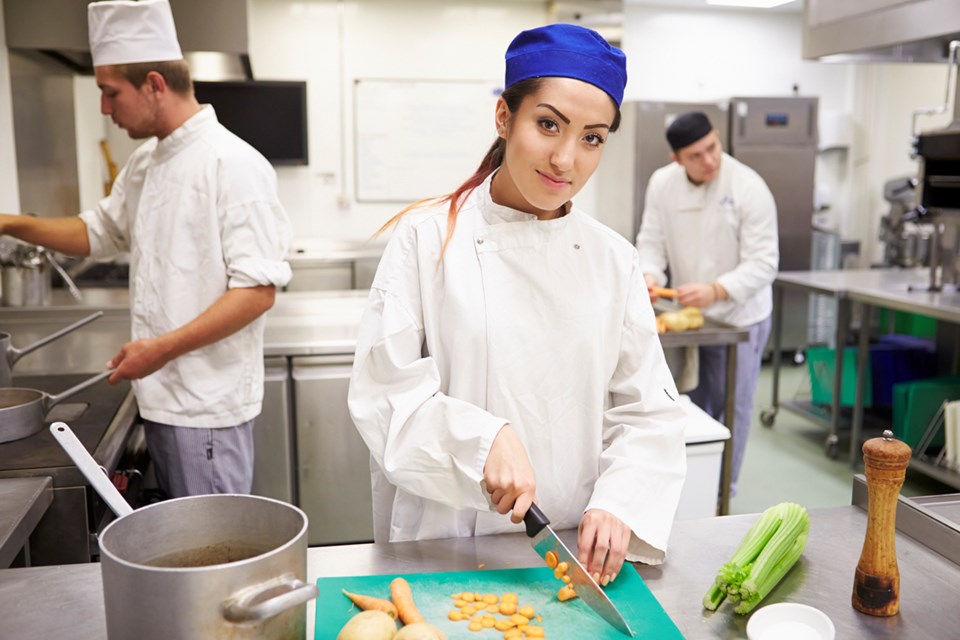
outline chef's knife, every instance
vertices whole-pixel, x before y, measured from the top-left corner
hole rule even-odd
[[[571,582],[578,596],[605,621],[623,633],[633,637],[633,633],[626,621],[598,584],[588,573],[551,528],[549,520],[536,504],[532,504],[524,517],[526,532],[536,553],[545,559],[547,552],[552,551],[556,554],[560,562],[566,562],[569,567],[567,574],[572,578]]]

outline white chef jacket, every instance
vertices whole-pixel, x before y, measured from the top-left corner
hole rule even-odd
[[[776,276],[779,260],[776,207],[772,194],[763,180],[754,170],[723,152],[719,172],[714,180],[698,185],[691,183],[683,167],[675,162],[654,172],[647,187],[641,227],[637,241],[642,271],[656,276],[661,287],[666,284],[665,270],[669,264],[672,286],[718,281],[729,294],[729,299],[717,302],[704,310],[704,314],[718,321],[741,327],[756,323],[768,317],[772,310],[772,283]]]
[[[258,152],[218,123],[212,106],[207,105],[163,140],[151,139],[135,150],[115,181],[111,194],[80,215],[87,227],[92,257],[106,258],[130,252],[130,297],[132,338],[136,340],[165,334],[192,321],[230,288],[286,285],[292,274],[285,259],[292,237],[290,222],[277,197],[276,177],[273,168]],[[176,358],[155,373],[132,382],[141,415],[148,420],[178,426],[212,428],[236,426],[260,414],[263,391],[263,316],[229,337]]]
[[[616,233],[575,209],[564,217],[547,221],[491,202],[489,177],[464,203],[441,267],[437,264],[446,234],[447,205],[415,210],[401,219],[379,265],[359,333],[349,397],[350,413],[370,450],[376,539],[393,541],[478,535],[522,530],[492,508],[482,482],[484,465],[495,436],[506,422],[516,428],[536,472],[538,503],[557,528],[576,528],[586,509],[607,509],[633,530],[629,559],[662,563],[685,475],[684,415],[657,336],[653,314],[634,248]]]

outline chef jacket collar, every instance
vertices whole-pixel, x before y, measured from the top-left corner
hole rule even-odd
[[[543,221],[539,221],[536,215],[524,212],[495,203],[490,192],[493,178],[499,169],[491,174],[478,188],[480,195],[480,210],[485,221],[490,225],[513,222],[538,222],[545,229],[550,229],[562,226],[572,210],[572,203],[568,202],[564,205],[567,210],[566,214],[558,218]]]
[[[202,105],[201,109],[187,120],[171,133],[158,142],[157,146],[153,153],[154,162],[163,162],[176,155],[179,151],[187,146],[195,140],[203,130],[217,122],[216,114],[212,105]]]

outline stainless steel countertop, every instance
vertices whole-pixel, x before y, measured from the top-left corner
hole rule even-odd
[[[703,325],[699,329],[676,332],[666,332],[658,335],[663,349],[691,346],[729,345],[749,340],[749,329],[730,326],[705,317]],[[656,312],[669,312],[679,310],[683,307],[676,303],[661,300],[653,304]]]
[[[856,506],[811,510],[811,535],[802,559],[763,604],[788,601],[809,604],[825,612],[836,626],[838,639],[923,640],[955,637],[960,624],[960,608],[942,605],[956,595],[960,577],[960,568],[906,535],[897,533],[897,552],[901,577],[901,614],[890,618],[877,618],[858,613],[850,604],[854,573],[866,531],[867,514]],[[734,615],[729,604],[712,613],[702,610],[701,599],[719,567],[724,563],[758,515],[754,514],[675,522],[667,564],[658,567],[638,565],[638,571],[662,606],[688,640],[744,639],[747,617]],[[0,571],[0,614],[6,638],[36,638],[67,634],[76,640],[100,640],[105,636],[100,565],[73,565]],[[370,544],[311,548],[308,553],[308,578],[439,571],[473,570],[483,563],[487,569],[541,566],[523,533],[508,535],[387,544]],[[575,545],[575,531],[561,533],[568,544]],[[313,632],[313,605],[308,610],[308,629]]]
[[[929,269],[870,269],[862,270],[780,272],[774,285],[783,288],[823,294],[894,310],[921,314],[951,322],[960,322],[960,295],[954,287],[946,286],[939,293],[925,290],[929,285]]]
[[[13,336],[14,346],[21,348],[96,310],[105,310],[104,317],[24,357],[16,366],[15,373],[98,372],[129,338],[128,293],[126,289],[87,289],[82,290],[84,300],[78,304],[64,290],[54,290],[51,306],[35,308],[0,307],[0,328]],[[370,293],[363,290],[340,290],[308,292],[278,292],[274,307],[265,315],[264,356],[353,355],[357,330]],[[707,320],[700,330],[661,334],[661,342],[665,348],[695,345],[736,343],[747,339],[747,330],[729,327]]]
[[[98,372],[129,338],[130,326],[127,289],[85,289],[83,303],[76,303],[63,290],[55,290],[51,306],[35,308],[0,307],[0,330],[10,333],[14,347],[22,348],[97,310],[106,311],[103,317],[23,357],[15,366],[14,374],[78,372],[89,373]],[[274,307],[267,313],[264,340],[264,356],[303,356],[353,354],[355,348],[356,332],[369,295],[366,291],[345,290],[312,292],[279,292]]]
[[[775,280],[775,285],[780,287],[837,296],[845,296],[852,290],[864,287],[871,288],[882,286],[905,289],[907,285],[923,283],[929,278],[929,269],[862,269],[857,270],[791,271],[783,271],[778,273]]]
[[[292,268],[316,266],[345,263],[361,260],[379,261],[385,248],[385,244],[347,244],[335,245],[322,250],[318,250],[314,248],[304,248],[295,250],[286,258]]]
[[[354,354],[357,332],[369,295],[369,291],[355,290],[322,292],[278,292],[275,306],[267,313],[264,337],[264,356],[301,356]]]
[[[53,483],[51,477],[31,477],[27,478],[10,478],[0,479],[0,568],[8,568],[25,543],[53,500]]]

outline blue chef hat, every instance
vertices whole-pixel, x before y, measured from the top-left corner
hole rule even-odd
[[[625,56],[621,50],[610,45],[597,32],[580,26],[568,24],[553,24],[521,32],[511,43],[505,55],[506,61],[505,88],[519,81],[536,77],[565,77],[578,79],[598,87],[610,95],[619,106],[622,101],[627,77]]]

